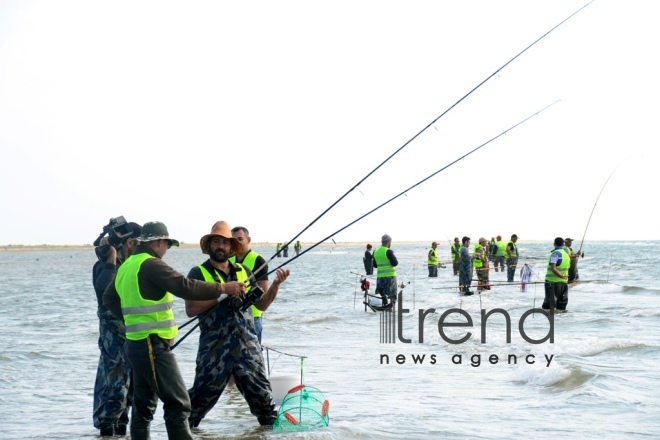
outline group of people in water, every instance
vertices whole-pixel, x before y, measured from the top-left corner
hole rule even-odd
[[[470,253],[471,237],[465,236],[460,240],[456,236],[450,246],[453,274],[458,277],[458,287],[460,294],[467,296],[474,294],[473,287],[480,293],[491,288],[489,278],[490,264],[492,260],[495,272],[507,272],[507,283],[513,283],[518,264],[519,255],[517,245],[518,235],[513,233],[508,241],[503,241],[501,234],[488,240],[481,236]],[[545,280],[545,298],[542,308],[557,312],[565,311],[568,300],[568,284],[574,282],[579,278],[577,267],[578,258],[584,254],[579,251],[575,254],[571,249],[573,239],[557,237],[554,242],[555,247],[549,256]],[[385,234],[382,238],[380,247],[373,252],[371,244],[367,244],[363,259],[366,275],[372,275],[374,268],[378,268],[376,294],[382,296],[383,308],[394,302],[397,296],[396,269],[398,261],[391,248],[391,237]],[[427,255],[428,277],[438,277],[438,267],[447,267],[439,260],[438,242],[433,241]],[[477,286],[471,285],[475,271],[477,276]],[[530,271],[521,270],[523,282]]]

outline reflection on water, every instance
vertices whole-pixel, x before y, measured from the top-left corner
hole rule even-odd
[[[399,280],[405,282],[401,335],[412,343],[380,344],[379,315],[364,310],[358,275],[362,270],[363,246],[336,245],[306,254],[288,266],[293,272],[264,319],[264,345],[304,357],[304,381],[322,391],[331,403],[329,428],[295,436],[299,438],[500,438],[546,438],[559,435],[581,438],[653,436],[660,428],[656,415],[659,408],[657,364],[660,360],[657,338],[660,328],[660,306],[652,259],[648,258],[648,243],[586,243],[586,256],[579,261],[581,280],[609,280],[577,284],[569,292],[569,313],[554,317],[554,343],[531,344],[523,340],[517,326],[522,313],[542,303],[543,284],[533,286],[524,294],[515,286],[501,285],[480,296],[460,297],[456,292],[457,279],[447,267],[434,280],[426,277],[426,243],[392,245],[399,260]],[[0,253],[1,316],[0,369],[1,438],[97,438],[91,419],[92,392],[98,358],[96,300],[90,281],[94,252],[53,251]],[[194,435],[198,439],[241,438],[279,438],[283,436],[259,426],[236,388],[228,389]],[[448,336],[458,339],[469,330],[473,335],[465,344],[449,345],[439,334],[437,323],[443,311],[452,308],[464,309],[473,319],[473,328],[447,328]],[[198,333],[194,332],[174,351],[187,384],[192,384]],[[520,243],[521,263],[529,263],[536,274],[544,274],[548,244]],[[172,249],[164,259],[183,274],[205,258],[198,250]],[[506,320],[494,316],[488,320],[486,343],[481,343],[481,311],[497,308],[506,309],[511,317],[511,342],[506,341]],[[299,374],[299,360],[269,354],[273,375]],[[548,333],[548,320],[538,313],[525,321],[525,330],[536,339]],[[152,427],[155,439],[166,436],[160,407]],[[174,302],[178,324],[186,322],[182,299]],[[421,344],[418,310],[437,309],[425,317]],[[491,281],[505,281],[505,273],[491,273]],[[256,248],[268,258],[275,249]],[[271,261],[271,269],[286,261],[282,258]],[[461,316],[453,315],[448,321],[460,322]]]

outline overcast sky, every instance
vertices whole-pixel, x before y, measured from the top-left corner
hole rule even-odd
[[[229,2],[113,1],[0,1],[0,146],[2,150],[0,244],[91,244],[111,217],[122,215],[133,222],[164,221],[175,239],[196,243],[217,219],[248,227],[255,241],[289,241],[383,161],[532,42],[587,3],[583,1],[277,1]],[[553,102],[561,101],[335,236],[336,241],[376,241],[386,232],[397,241],[446,241],[447,237],[518,234],[521,240],[549,240],[559,235],[596,240],[660,239],[657,225],[659,86],[659,2],[596,0],[500,71],[423,132],[299,237],[302,241],[317,242]]]

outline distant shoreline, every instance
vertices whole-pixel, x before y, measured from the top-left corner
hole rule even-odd
[[[72,250],[79,251],[94,251],[94,246],[90,244],[74,245],[52,245],[48,244],[34,245],[23,245],[12,244],[8,245],[0,245],[0,252],[52,251]],[[361,242],[350,242],[322,243],[318,245],[323,247],[346,246],[366,246],[367,243],[371,243],[373,247],[378,247],[380,243],[373,241],[363,241]],[[397,241],[393,243],[392,247],[395,251],[397,245],[403,245],[418,244],[422,246],[430,246],[431,241]],[[277,243],[267,242],[253,242],[250,246],[259,248],[270,247],[275,248]],[[180,243],[180,249],[199,249],[199,243]],[[528,240],[518,244],[523,245],[526,243],[542,243],[544,242],[551,243],[551,241],[541,240]],[[316,243],[308,242],[301,242],[303,250],[308,247],[316,245]],[[593,240],[593,242],[606,242],[629,241],[632,240]],[[449,246],[448,242],[439,242],[439,246]],[[293,245],[290,245],[290,251],[293,251]],[[656,240],[644,240],[647,241],[658,241]]]
[[[75,245],[51,245],[47,244],[35,245],[18,245],[12,244],[10,245],[0,245],[0,252],[16,252],[39,251],[60,251],[65,250],[84,251],[88,250],[93,251],[95,247],[91,244]],[[330,243],[323,243],[318,246],[337,246],[342,245],[353,246],[366,245],[366,242],[337,242],[336,244]],[[255,242],[251,243],[251,247],[276,247],[277,243],[263,242],[264,243]],[[179,248],[184,249],[199,249],[199,243],[181,243]],[[316,243],[309,243],[301,242],[303,249],[314,245]],[[403,244],[417,243],[415,242],[399,242]],[[290,244],[290,251],[294,247]]]

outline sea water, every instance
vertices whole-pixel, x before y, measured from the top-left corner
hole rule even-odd
[[[529,343],[521,334],[518,323],[526,311],[542,305],[543,284],[531,284],[524,294],[517,285],[498,285],[480,295],[464,297],[457,293],[458,278],[452,274],[448,243],[440,244],[440,256],[447,265],[436,278],[427,278],[427,243],[392,244],[400,263],[397,270],[403,298],[400,326],[397,317],[395,343],[382,343],[382,315],[365,308],[359,284],[364,246],[340,244],[315,248],[285,266],[293,271],[264,317],[263,345],[269,348],[268,363],[272,376],[300,375],[302,370],[303,382],[322,391],[330,403],[330,427],[303,433],[282,434],[260,426],[237,389],[229,387],[193,435],[199,439],[305,438],[318,439],[406,439],[439,437],[452,439],[569,438],[652,438],[660,433],[660,373],[660,304],[655,264],[659,242],[587,242],[578,268],[582,282],[569,289],[568,313],[554,316],[553,342]],[[92,251],[0,252],[0,439],[48,438],[71,439],[99,437],[92,424],[92,394],[98,359],[96,301],[91,282],[91,269],[96,257]],[[551,243],[527,243],[519,240],[520,264],[528,263],[534,271],[534,282],[543,277]],[[198,330],[194,330],[174,351],[186,384],[193,383]],[[199,250],[172,248],[163,259],[183,274],[206,258]],[[466,342],[452,345],[441,336],[437,321],[449,309],[461,309],[472,319],[472,327],[442,327],[446,337],[454,341],[471,334]],[[550,320],[536,311],[524,319],[523,328],[529,338],[538,341],[550,334]],[[501,312],[488,318],[483,342],[481,310],[503,309],[509,315],[511,335],[508,341],[506,320]],[[166,438],[161,402],[152,425],[152,439]],[[175,314],[179,325],[188,322],[181,299],[175,299]],[[444,323],[466,323],[465,316],[451,312]],[[506,281],[505,273],[489,271],[493,283]],[[277,257],[270,262],[270,270],[289,260]],[[268,259],[274,247],[256,247]],[[180,330],[179,339],[193,327],[194,322]],[[426,317],[420,327],[420,309]]]

